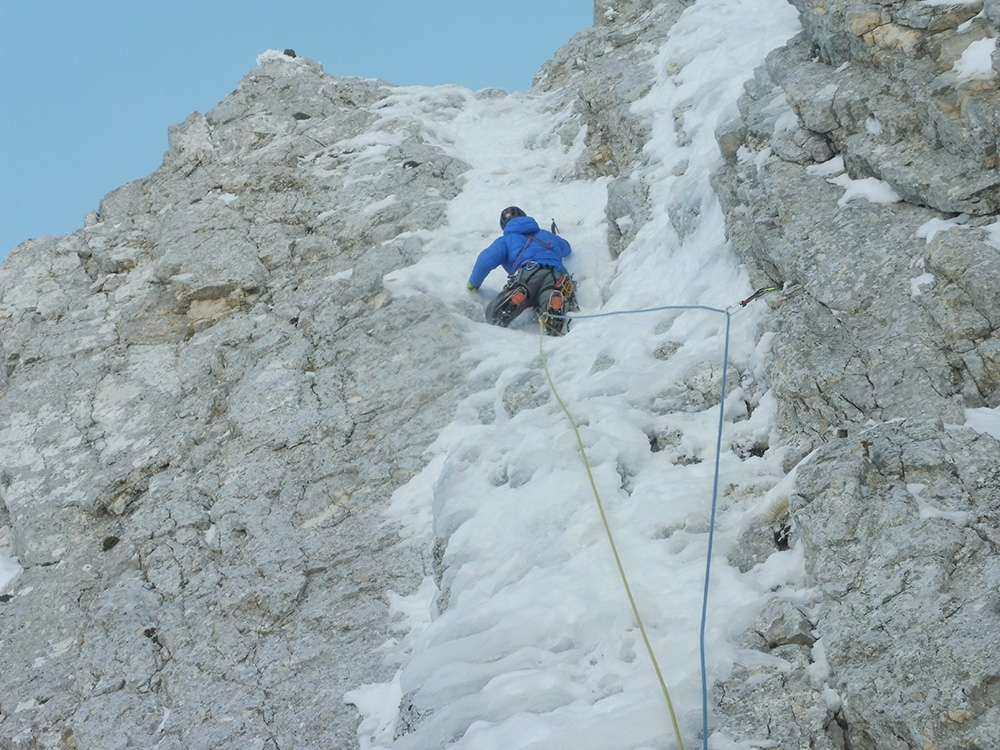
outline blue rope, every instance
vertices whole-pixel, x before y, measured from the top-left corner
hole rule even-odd
[[[714,542],[715,524],[717,505],[724,417],[724,407],[727,385],[728,358],[731,324],[731,314],[725,310],[726,326],[718,429],[708,541],[700,630],[699,645],[701,668],[703,728],[703,749],[708,750],[708,694],[705,637],[706,633],[707,611],[712,554]]]
[[[555,318],[579,319],[609,317],[616,315],[634,314],[668,310],[702,310],[725,315],[726,319],[721,390],[713,483],[702,607],[699,637],[702,699],[702,720],[703,750],[708,750],[708,690],[705,640],[712,554],[713,550],[718,502],[718,493],[727,381],[731,326],[731,309],[723,309],[701,305],[666,305],[650,308],[606,312],[593,314],[553,315],[549,316]],[[745,306],[746,302],[742,302],[740,306]],[[765,291],[773,291],[772,287]]]
[[[555,318],[576,319],[584,319],[608,317],[617,315],[634,314],[670,310],[703,310],[727,315],[731,315],[728,310],[702,305],[666,305],[656,307],[630,310],[612,311],[602,313],[562,315],[549,314],[549,317]]]

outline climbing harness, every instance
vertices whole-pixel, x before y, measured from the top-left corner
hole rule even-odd
[[[576,286],[572,276],[561,268],[529,261],[520,266],[515,273],[509,276],[505,287],[491,309],[487,310],[487,318],[494,324],[506,327],[525,309],[529,300],[534,304],[538,320],[542,322],[548,335],[564,335],[569,329],[570,321],[565,313],[579,310],[575,298]],[[541,276],[537,272],[543,272]]]
[[[519,264],[522,257],[533,240],[547,250],[552,250],[552,245],[536,238],[533,234],[526,235],[526,242],[512,264],[511,265],[513,276],[522,267]],[[527,266],[532,261],[529,261],[523,265]]]
[[[725,315],[726,319],[718,422],[713,480],[699,638],[699,647],[702,695],[702,730],[703,750],[708,750],[708,691],[705,641],[709,587],[717,511],[722,439],[724,424],[724,411],[727,382],[732,313],[767,293],[780,290],[782,286],[772,286],[759,289],[746,299],[725,309],[699,305],[668,305],[649,308],[572,316],[576,318],[594,318],[628,314],[636,314],[667,310],[702,310]],[[539,319],[539,349],[541,361],[548,383],[557,402],[567,417],[575,437],[621,579],[641,635],[665,699],[679,750],[685,750],[672,701],[632,592],[596,484],[579,430],[568,408],[560,396],[550,372],[543,346],[548,318],[558,316],[550,315]]]

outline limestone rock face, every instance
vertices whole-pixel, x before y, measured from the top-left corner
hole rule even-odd
[[[451,355],[460,331],[428,298],[393,299],[382,287],[383,275],[420,257],[421,245],[413,233],[439,224],[465,166],[422,141],[417,121],[379,118],[379,105],[392,90],[381,82],[330,77],[313,61],[271,53],[220,106],[174,127],[161,169],[108,195],[83,229],[63,238],[32,241],[13,251],[0,270],[2,517],[24,570],[14,594],[0,604],[0,744],[4,747],[349,747],[355,743],[356,713],[342,698],[361,675],[386,676],[377,648],[390,634],[384,590],[410,591],[425,573],[421,552],[398,547],[396,533],[382,526],[377,508],[422,465],[422,451],[446,420],[464,372]]]
[[[759,285],[782,284],[766,326],[774,335],[767,376],[778,400],[779,429],[795,448],[787,464],[795,467],[795,490],[783,519],[750,527],[737,557],[744,560],[780,527],[803,549],[808,592],[797,604],[813,624],[817,644],[783,670],[751,660],[718,688],[722,731],[735,737],[770,737],[784,747],[879,748],[992,747],[1000,733],[994,654],[1000,618],[996,605],[1000,441],[963,427],[968,409],[999,406],[1000,251],[993,234],[998,203],[996,66],[970,73],[958,64],[972,44],[997,36],[995,9],[977,4],[799,2],[804,32],[784,48],[772,52],[739,101],[740,118],[717,131],[725,162],[712,179],[726,212],[727,233]]]
[[[441,564],[432,551],[404,547],[379,514],[392,492],[422,468],[424,452],[466,385],[457,320],[429,296],[395,297],[382,285],[385,275],[422,257],[422,232],[443,224],[467,166],[427,140],[418,114],[391,110],[392,86],[377,81],[331,77],[310,60],[269,52],[221,105],[171,128],[162,168],[109,194],[77,233],[26,242],[0,265],[0,543],[8,539],[24,568],[13,592],[0,596],[0,747],[355,747],[358,718],[344,691],[392,677],[377,648],[392,635],[385,592],[410,593]],[[730,241],[757,287],[777,285],[760,333],[768,352],[755,378],[777,403],[777,429],[768,446],[785,450],[788,494],[748,524],[729,562],[746,573],[780,549],[800,552],[805,581],[799,591],[780,590],[744,636],[732,673],[712,687],[713,730],[744,745],[826,749],[993,748],[1000,733],[1000,604],[1000,440],[965,426],[971,410],[1000,408],[1000,300],[997,54],[986,69],[979,53],[998,33],[1000,5],[846,0],[795,1],[804,32],[771,55],[746,86],[737,118],[718,130],[719,158],[713,177]],[[606,181],[610,256],[626,255],[636,234],[662,209],[681,238],[687,225],[684,206],[654,206],[643,160],[651,123],[631,106],[654,85],[656,54],[689,0],[596,0],[594,27],[575,36],[537,75],[534,89],[575,110],[556,136],[583,145],[572,177]],[[540,379],[527,376],[504,392],[505,407],[516,413],[544,393]],[[676,398],[702,410],[718,386],[714,380]],[[670,112],[681,140],[685,112]],[[653,451],[671,443],[666,433],[650,440]]]
[[[949,212],[992,214],[1000,208],[997,169],[997,94],[995,62],[986,70],[961,65],[964,54],[995,37],[996,25],[983,10],[983,3],[929,4],[906,0],[872,6],[848,0],[828,3],[793,2],[801,12],[805,30],[802,42],[776,54],[770,69],[807,129],[826,135],[836,146],[853,178],[873,176],[888,181],[905,200]]]

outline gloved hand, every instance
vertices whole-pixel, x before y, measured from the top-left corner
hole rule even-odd
[[[478,291],[478,287],[474,286],[473,286],[471,282],[467,282],[467,288],[470,292],[475,293],[479,292]]]

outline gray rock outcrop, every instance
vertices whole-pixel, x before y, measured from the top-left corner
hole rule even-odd
[[[964,428],[965,409],[999,405],[1000,254],[989,230],[998,210],[996,54],[991,69],[964,76],[956,63],[972,43],[996,37],[995,8],[981,4],[867,3],[848,2],[794,3],[801,13],[803,34],[769,56],[740,101],[740,118],[717,132],[726,161],[713,180],[726,212],[728,235],[759,285],[782,284],[767,325],[776,334],[767,376],[779,400],[779,428],[795,449],[788,464],[797,463],[795,492],[782,519],[750,527],[743,545],[756,550],[779,526],[803,547],[809,603],[799,604],[813,625],[817,644],[778,667],[749,666],[718,687],[722,731],[737,737],[767,737],[783,747],[873,748],[990,748],[1000,735],[996,661],[1000,616],[997,606],[1000,441]]]
[[[382,287],[382,275],[419,257],[421,246],[411,233],[439,224],[465,166],[423,142],[416,121],[380,119],[377,109],[391,88],[379,82],[330,77],[314,61],[271,54],[218,107],[172,128],[162,168],[108,195],[83,229],[68,236],[30,241],[6,258],[0,276],[3,378],[0,382],[0,453],[3,457],[2,522],[9,523],[24,573],[0,607],[0,747],[349,747],[355,745],[356,713],[342,698],[361,675],[386,676],[377,648],[390,634],[385,589],[408,592],[420,582],[426,563],[419,551],[401,548],[379,515],[391,492],[422,466],[422,452],[447,417],[464,372],[450,355],[460,331],[429,297],[393,298]],[[399,368],[406,368],[407,392],[397,388]]]

